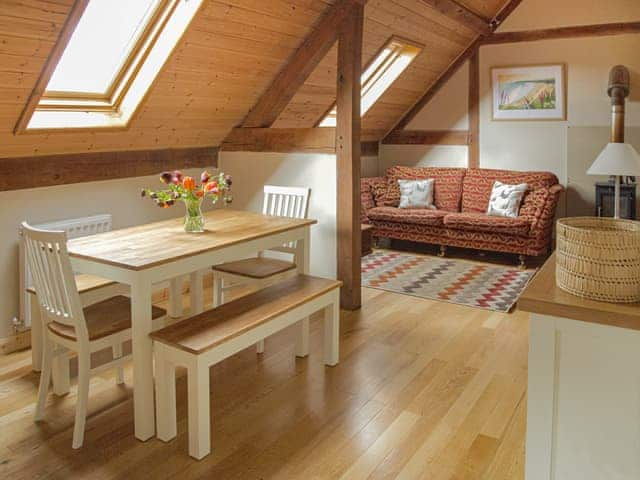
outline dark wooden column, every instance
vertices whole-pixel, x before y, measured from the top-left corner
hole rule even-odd
[[[479,86],[480,77],[479,72],[479,50],[476,50],[474,54],[469,57],[469,81],[468,104],[469,137],[468,150],[468,168],[479,168],[480,147],[479,142],[480,126],[479,103],[480,99]]]
[[[360,170],[361,166],[360,149],[361,120],[360,116],[361,86],[360,81],[362,64],[363,6],[357,3],[340,28],[338,39],[336,147],[337,167],[337,262],[338,278],[344,282],[341,291],[341,307],[353,311],[361,306],[361,269],[360,194]]]

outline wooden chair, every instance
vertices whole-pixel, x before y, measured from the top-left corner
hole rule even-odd
[[[285,279],[297,274],[296,266],[298,261],[295,241],[290,244],[284,245],[271,250],[294,256],[291,261],[266,257],[262,251],[255,257],[217,265],[213,267],[213,305],[218,306],[224,303],[224,292],[230,288],[245,284],[250,284],[256,287],[264,287]],[[262,213],[266,215],[279,216],[294,218],[306,218],[308,214],[310,189],[303,187],[291,187],[266,185],[263,190],[264,192]],[[257,344],[257,352],[261,354],[264,350],[264,340]]]
[[[83,306],[87,306],[115,296],[127,294],[129,290],[127,286],[97,276],[82,274],[77,274],[75,277],[76,286],[80,296]],[[30,285],[26,290],[29,298],[30,308],[31,339],[32,357],[32,367],[34,371],[40,372],[42,368],[42,354],[43,348],[42,343],[43,325],[39,310],[37,297],[34,286]],[[62,394],[68,392],[68,387],[61,385],[54,381],[54,390],[58,394]],[[66,365],[61,368],[68,368]]]
[[[324,310],[324,363],[332,367],[339,362],[339,290],[342,282],[300,274],[195,316],[185,321],[171,325],[151,334],[153,340],[156,369],[156,417],[158,438],[167,442],[177,435],[176,413],[175,366],[187,367],[189,455],[200,460],[210,452],[210,410],[209,367],[266,337],[297,323],[317,311]]]
[[[131,356],[122,354],[122,344],[131,338],[131,300],[124,296],[117,296],[83,308],[66,247],[66,235],[64,231],[47,231],[35,229],[22,223],[27,259],[33,279],[39,312],[43,323],[43,348],[42,371],[35,414],[35,421],[43,420],[44,407],[51,379],[54,358],[70,350],[76,352],[78,359],[78,387],[76,411],[72,445],[74,449],[82,447],[86,418],[90,375],[111,368],[117,368],[116,383],[123,383],[123,363]],[[114,360],[91,370],[90,353],[111,347]],[[163,322],[166,311],[153,307],[153,318],[159,322]]]

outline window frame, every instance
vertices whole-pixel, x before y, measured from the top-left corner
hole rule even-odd
[[[374,64],[383,51],[396,42],[419,50],[405,69],[409,67],[413,62],[424,50],[424,45],[404,37],[397,35],[392,35],[376,52],[370,60],[362,70],[363,73]],[[385,74],[393,64],[399,55],[395,54],[393,61],[383,60],[380,64],[371,74],[370,78],[379,77]],[[322,115],[318,121],[314,125],[315,128],[336,128],[333,126],[321,126],[322,122],[327,118],[336,107],[335,101]],[[367,91],[372,89],[375,84],[375,80],[373,81],[369,80],[365,85],[361,85],[361,103]],[[388,91],[404,72],[404,71],[394,79],[385,90],[381,96],[376,100],[366,112],[360,112],[363,119],[366,114],[384,94]]]
[[[77,0],[74,5],[62,29],[59,37],[47,60],[14,130],[14,134],[103,130],[113,131],[126,130],[137,113],[170,56],[178,45],[189,24],[204,3],[200,2],[184,28],[167,54],[162,65],[151,80],[147,89],[140,97],[135,106],[127,116],[127,120],[120,124],[115,120],[111,123],[105,120],[101,125],[95,119],[93,123],[88,125],[28,127],[36,112],[85,113],[107,116],[111,115],[115,119],[122,115],[121,107],[140,71],[183,0],[161,0],[155,9],[150,19],[131,50],[127,55],[104,94],[81,92],[47,92],[46,88],[78,24],[91,0]]]

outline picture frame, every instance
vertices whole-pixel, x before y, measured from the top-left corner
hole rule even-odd
[[[567,117],[567,111],[566,64],[543,64],[537,65],[503,66],[491,68],[492,102],[492,120],[497,121],[565,121]]]

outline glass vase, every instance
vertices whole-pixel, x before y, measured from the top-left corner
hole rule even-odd
[[[205,220],[201,209],[202,199],[192,199],[184,201],[186,209],[186,213],[184,221],[184,231],[190,233],[197,233],[204,232],[204,228]]]

